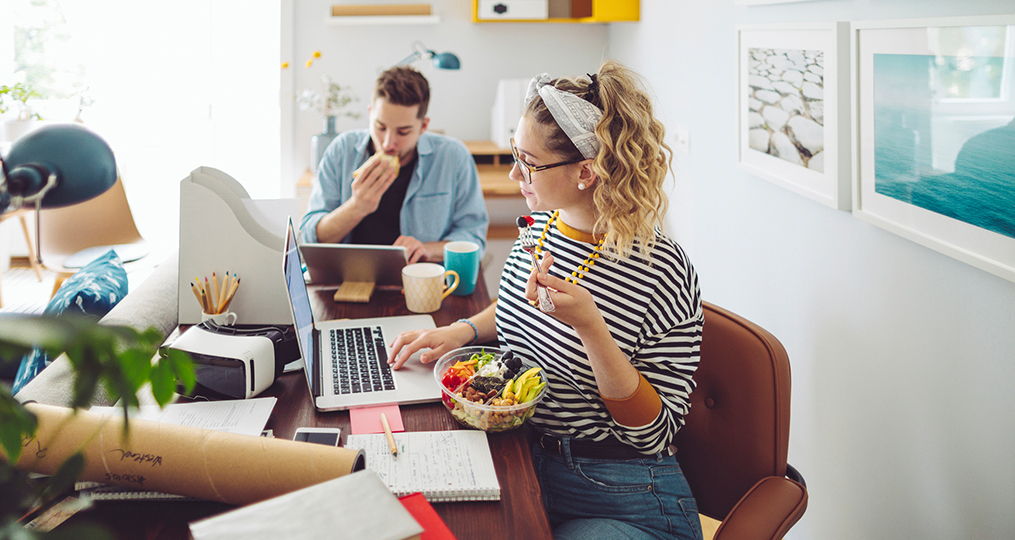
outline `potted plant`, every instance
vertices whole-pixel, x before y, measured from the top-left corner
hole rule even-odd
[[[0,116],[4,116],[10,111],[17,111],[13,119],[4,119],[2,126],[3,130],[0,134],[0,140],[12,142],[32,129],[36,120],[42,119],[28,104],[28,100],[40,96],[30,85],[23,83],[17,83],[12,86],[0,85]]]
[[[337,135],[335,124],[336,118],[345,117],[357,119],[361,116],[358,112],[347,108],[359,100],[350,87],[341,85],[336,82],[327,74],[321,74],[319,78],[320,82],[320,90],[305,88],[295,96],[295,101],[302,111],[313,110],[322,115],[323,123],[323,131],[313,136],[311,140],[310,167],[312,173],[316,173],[317,166],[327,147]],[[304,64],[305,69],[310,70],[322,56],[321,51],[314,51],[311,56]],[[289,63],[285,62],[281,65],[284,70],[289,68]]]
[[[156,400],[162,407],[172,399],[177,380],[181,380],[189,393],[194,383],[194,367],[186,353],[168,348],[157,364],[150,362],[163,339],[155,328],[141,333],[131,328],[98,325],[93,319],[68,316],[21,316],[5,317],[0,329],[0,358],[16,358],[38,345],[55,357],[65,350],[74,371],[72,405],[75,410],[88,408],[100,386],[104,386],[111,399],[122,401],[125,421],[124,430],[128,429],[126,417],[127,408],[138,404],[138,391],[148,383]],[[48,534],[26,529],[20,521],[23,516],[72,488],[86,462],[80,452],[65,461],[56,474],[41,481],[31,480],[29,473],[14,467],[22,452],[22,442],[29,440],[36,432],[38,425],[34,415],[13,398],[5,388],[0,387],[0,539],[109,538],[108,534],[93,527],[63,528]]]

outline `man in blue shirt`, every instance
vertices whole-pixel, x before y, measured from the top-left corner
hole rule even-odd
[[[310,243],[354,243],[405,246],[409,262],[443,260],[443,243],[455,240],[465,240],[477,243],[483,253],[489,221],[475,164],[469,150],[458,140],[427,132],[429,88],[426,78],[416,70],[406,67],[394,67],[382,73],[376,83],[369,111],[369,129],[344,132],[330,144],[321,161],[305,215],[300,224],[302,241]],[[383,154],[398,157],[399,168],[379,157]]]

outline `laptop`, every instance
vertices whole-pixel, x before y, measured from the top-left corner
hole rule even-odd
[[[407,261],[405,248],[400,246],[304,243],[298,245],[310,275],[310,282],[316,284],[340,284],[346,281],[355,282],[371,282],[380,287],[385,286],[402,287],[401,272]]]
[[[442,393],[433,376],[433,364],[422,364],[419,360],[420,350],[411,356],[402,368],[396,371],[390,369],[386,361],[391,352],[389,344],[397,334],[403,331],[436,327],[430,315],[400,316],[315,322],[299,256],[295,230],[291,218],[288,223],[283,261],[285,283],[296,330],[295,334],[303,361],[304,371],[315,407],[322,411],[341,410],[356,407],[398,403],[403,404],[438,401]]]

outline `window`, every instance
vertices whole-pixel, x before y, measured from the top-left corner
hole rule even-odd
[[[80,120],[104,138],[113,148],[137,225],[145,239],[171,246],[178,242],[179,182],[198,166],[212,166],[236,178],[254,198],[279,197],[280,185],[279,32],[280,0],[253,2],[237,0],[181,0],[169,3],[140,2],[133,0],[5,0],[5,12],[9,7],[17,16],[0,18],[0,83],[29,82],[45,96],[37,102],[37,112],[49,121],[71,121],[83,103]]]

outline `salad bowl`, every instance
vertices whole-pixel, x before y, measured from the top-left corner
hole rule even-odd
[[[464,426],[491,432],[498,432],[516,429],[532,416],[546,392],[546,384],[541,368],[530,365],[513,356],[511,352],[489,347],[465,347],[448,352],[437,361],[434,371],[436,381],[442,390],[442,402],[455,419]]]

